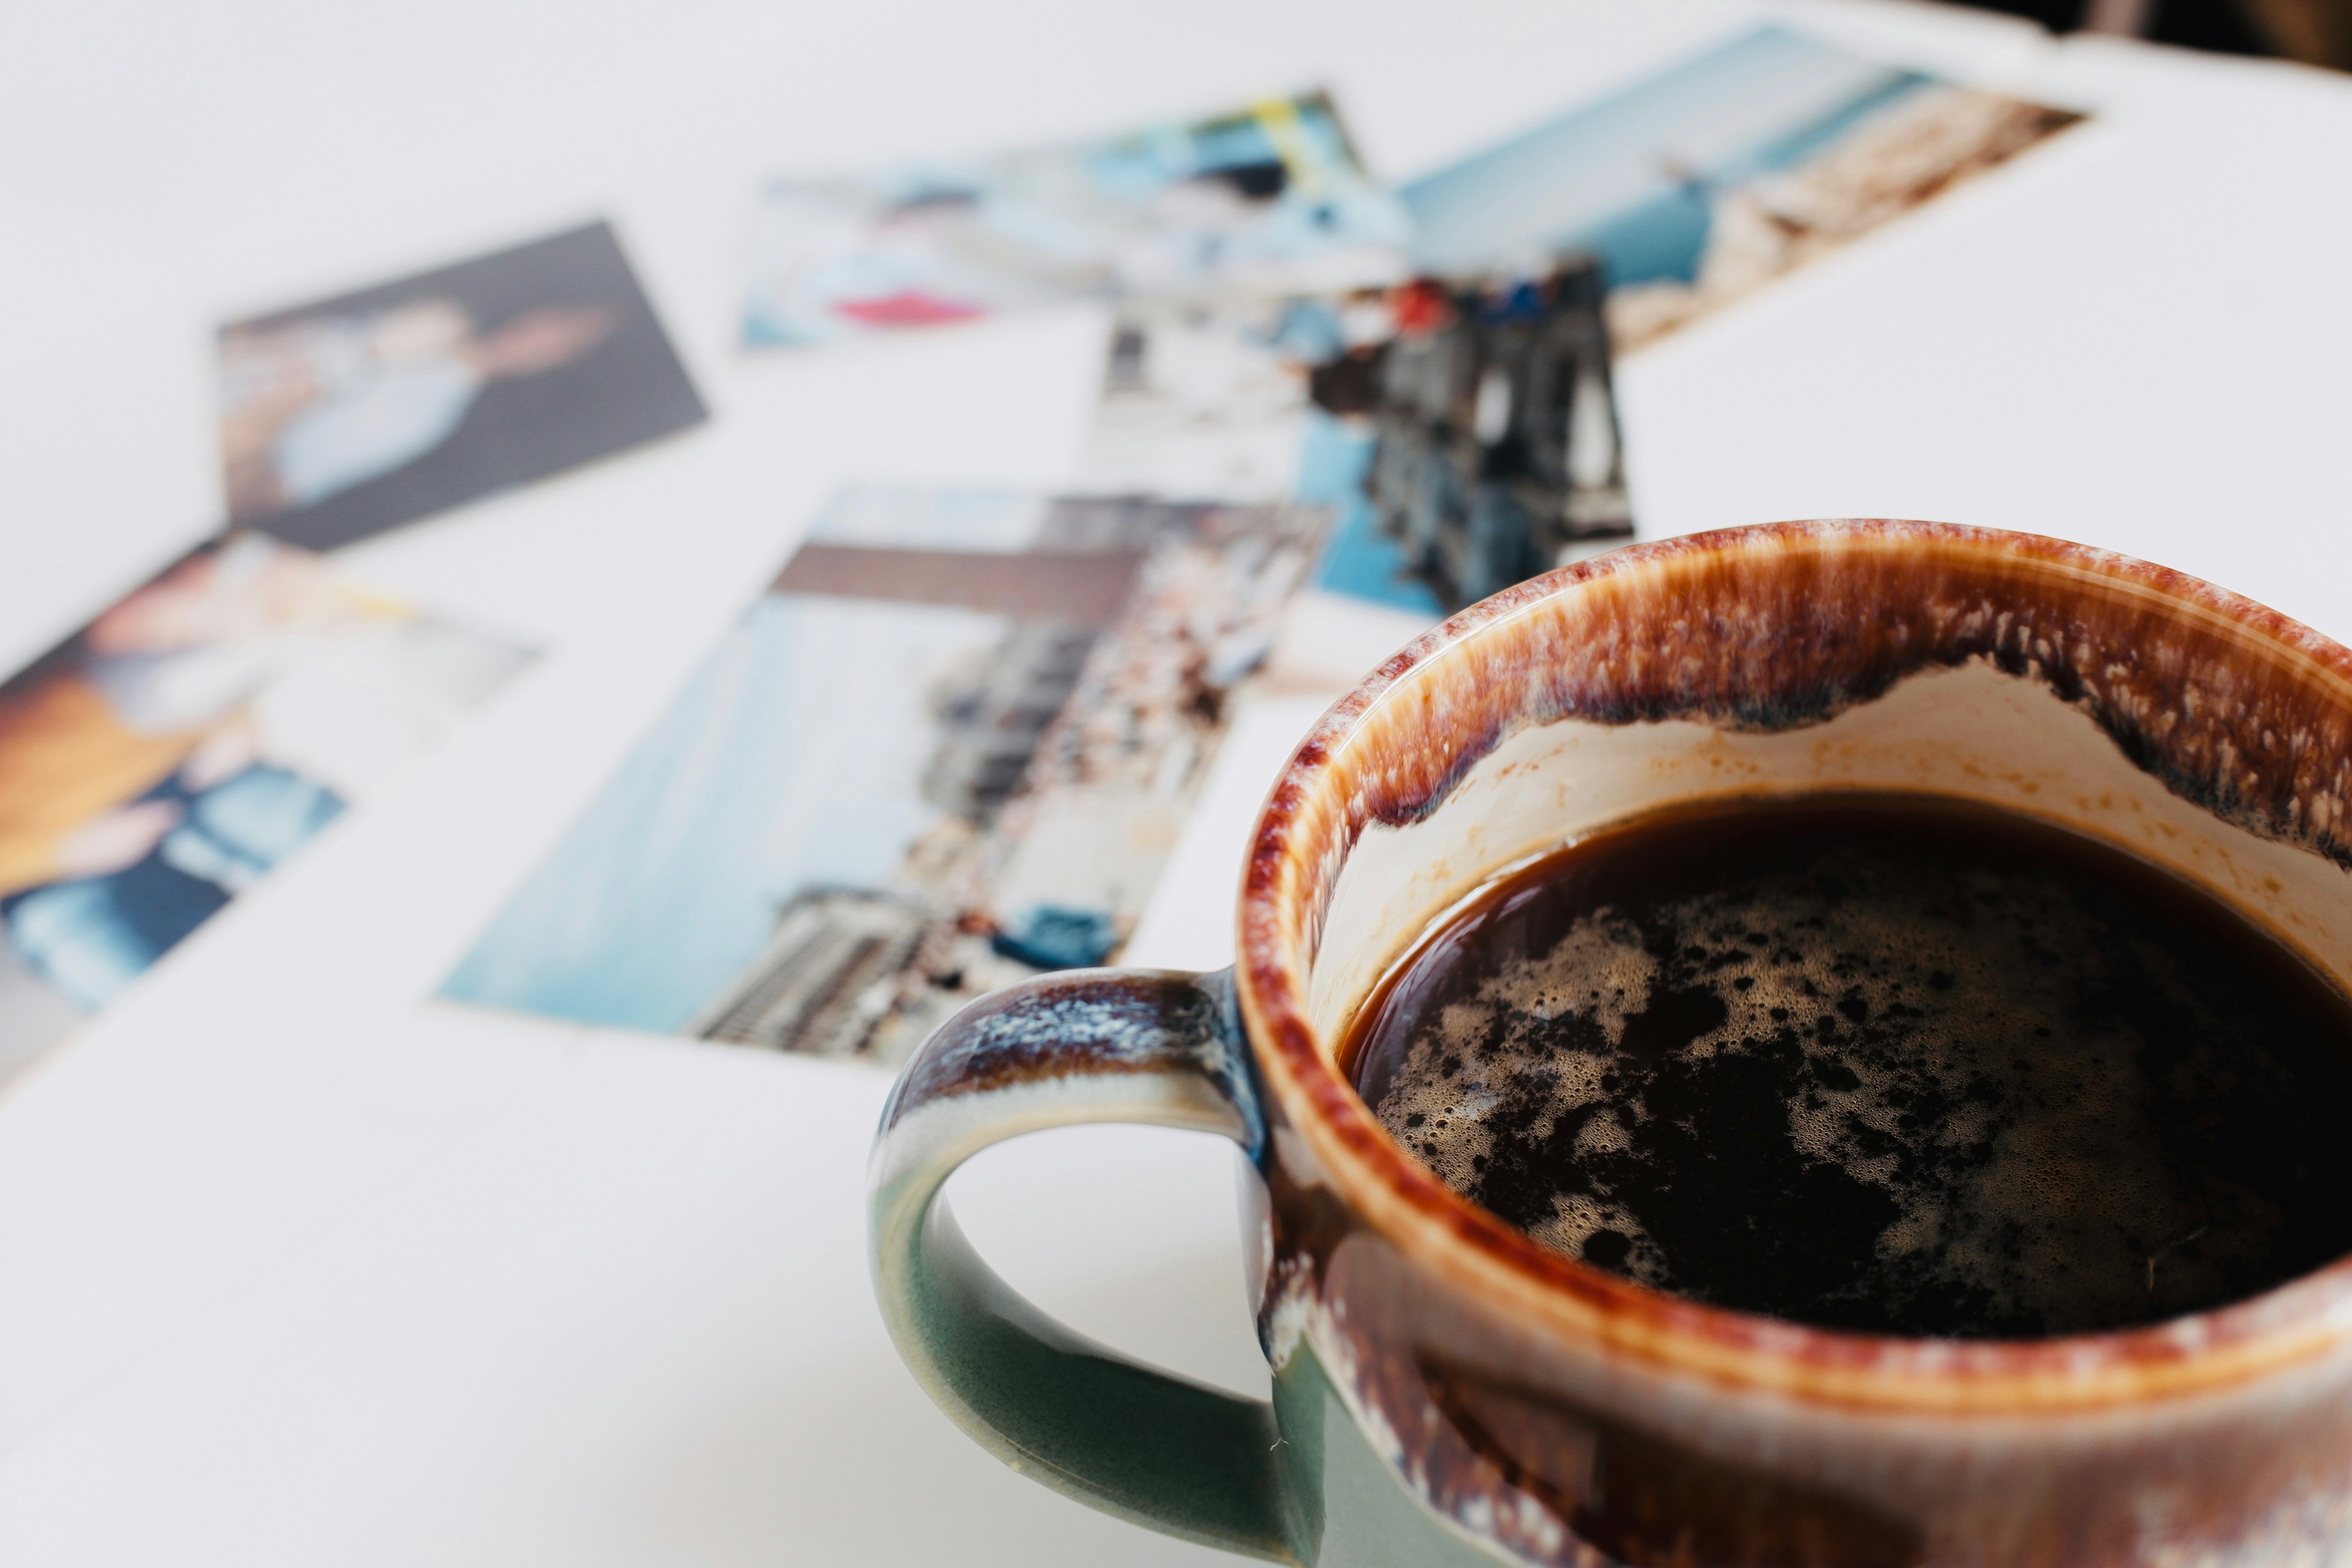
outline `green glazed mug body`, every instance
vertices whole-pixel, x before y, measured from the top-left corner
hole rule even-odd
[[[1385,663],[1307,735],[1263,807],[1242,874],[1235,969],[1213,975],[1097,970],[1048,975],[977,1002],[927,1042],[893,1092],[872,1156],[872,1262],[883,1313],[912,1369],[948,1414],[1023,1473],[1139,1524],[1253,1556],[1336,1568],[1486,1563],[1708,1568],[2221,1568],[2222,1564],[2352,1563],[2352,1263],[2339,1262],[2247,1301],[2139,1329],[2036,1341],[1920,1341],[1816,1330],[1672,1298],[1541,1247],[1444,1186],[1375,1121],[1335,1058],[1349,1018],[1433,921],[1499,874],[1601,827],[1717,798],[1904,792],[1999,807],[2102,840],[2206,889],[2352,991],[2352,653],[2262,607],[2164,568],[2047,539],[1915,522],[1773,524],[1635,547],[1538,579],[1465,611]],[[982,1146],[1034,1129],[1109,1119],[1192,1128],[1233,1138],[1255,1173],[1245,1245],[1275,1398],[1252,1402],[1140,1365],[1045,1318],[975,1258],[938,1194],[949,1173]]]

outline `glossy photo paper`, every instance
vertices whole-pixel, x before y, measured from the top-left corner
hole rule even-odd
[[[530,659],[528,649],[445,622],[351,580],[311,553],[247,531],[200,548],[114,605],[0,689],[0,1075],[121,993],[185,935],[438,743]]]
[[[1363,170],[1331,100],[1310,92],[1201,120],[990,157],[910,163],[852,178],[773,181],[761,197],[742,339],[748,347],[809,346],[875,332],[950,324],[1055,302],[1297,292],[1391,279],[1401,275],[1408,226],[1397,201]]]
[[[1042,970],[1110,963],[1132,931],[1205,777],[1236,689],[1264,660],[1320,542],[1321,509],[866,488],[844,492],[444,984],[446,998],[596,1024],[824,1055],[903,1056],[946,1014],[980,993]]]
[[[310,548],[328,549],[685,428],[704,419],[705,409],[608,226],[602,223],[407,279],[226,326],[219,338],[220,415],[227,509],[232,521]]]

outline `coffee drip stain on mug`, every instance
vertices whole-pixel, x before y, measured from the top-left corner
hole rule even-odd
[[[2247,1298],[2352,1250],[2352,1158],[2326,1109],[2352,1098],[2352,1006],[2299,960],[2205,894],[2084,837],[1985,808],[1867,795],[1683,809],[1594,836],[1503,881],[1423,943],[1362,1012],[1345,1059],[1381,1122],[1450,1185],[1548,1247],[1654,1288],[1716,1305],[1853,1331],[1963,1338],[2032,1338],[2149,1323]]]

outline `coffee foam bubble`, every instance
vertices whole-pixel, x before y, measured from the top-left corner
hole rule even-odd
[[[1778,1159],[1844,1206],[1761,1208],[1785,1226],[1868,1221],[1865,1278],[1850,1288],[1890,1299],[1965,1300],[1984,1323],[2063,1328],[2134,1316],[2220,1289],[2226,1254],[2263,1246],[2262,1215],[2183,1184],[2147,1121],[2142,1037],[2114,994],[2164,969],[2137,963],[2061,878],[1923,867],[1833,851],[1799,872],[1623,912],[1606,905],[1577,917],[1551,948],[1508,958],[1418,1027],[1375,1111],[1450,1186],[1496,1206],[1539,1242],[1661,1288],[1710,1295],[1704,1215],[1662,1235],[1659,1202],[1698,1203],[1680,1161],[1745,1158],[1726,1129],[1768,1114],[1786,1145]],[[1547,1205],[1526,1197],[1526,1177],[1537,1166],[1559,1175]],[[1706,1098],[1762,1093],[1777,1104],[1727,1108]],[[2197,1011],[2200,999],[2182,993],[2163,1005]]]

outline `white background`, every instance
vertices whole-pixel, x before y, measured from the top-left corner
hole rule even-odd
[[[1207,1555],[1111,1522],[1003,1471],[933,1412],[892,1356],[866,1293],[859,1201],[878,1073],[443,1008],[423,1000],[837,482],[854,478],[1053,484],[1076,464],[1105,326],[1086,310],[803,356],[744,358],[731,347],[751,195],[761,175],[1059,137],[1317,82],[1334,87],[1379,173],[1407,177],[1756,16],[1750,6],[1670,0],[1140,5],[409,0],[376,7],[89,1],[0,10],[0,665],[16,666],[207,530],[217,510],[207,371],[213,323],[609,215],[714,410],[708,427],[359,546],[349,564],[436,607],[553,650],[459,741],[196,935],[104,1019],[0,1096],[0,1562],[26,1564],[1155,1563]],[[1645,536],[1777,517],[1876,512],[2031,529],[2116,546],[2204,574],[2344,636],[2352,409],[2352,80],[2037,33],[1968,13],[1823,3],[1798,14],[1866,47],[2099,110],[2099,121],[1621,368],[1634,492]],[[1240,1298],[1228,1153],[1189,1136],[1101,1129],[1034,1140],[985,1156],[956,1187],[968,1228],[1014,1280],[1091,1332],[1243,1389],[1264,1384]],[[1245,820],[1312,700],[1248,714],[1132,954],[1139,962],[1218,963]]]

